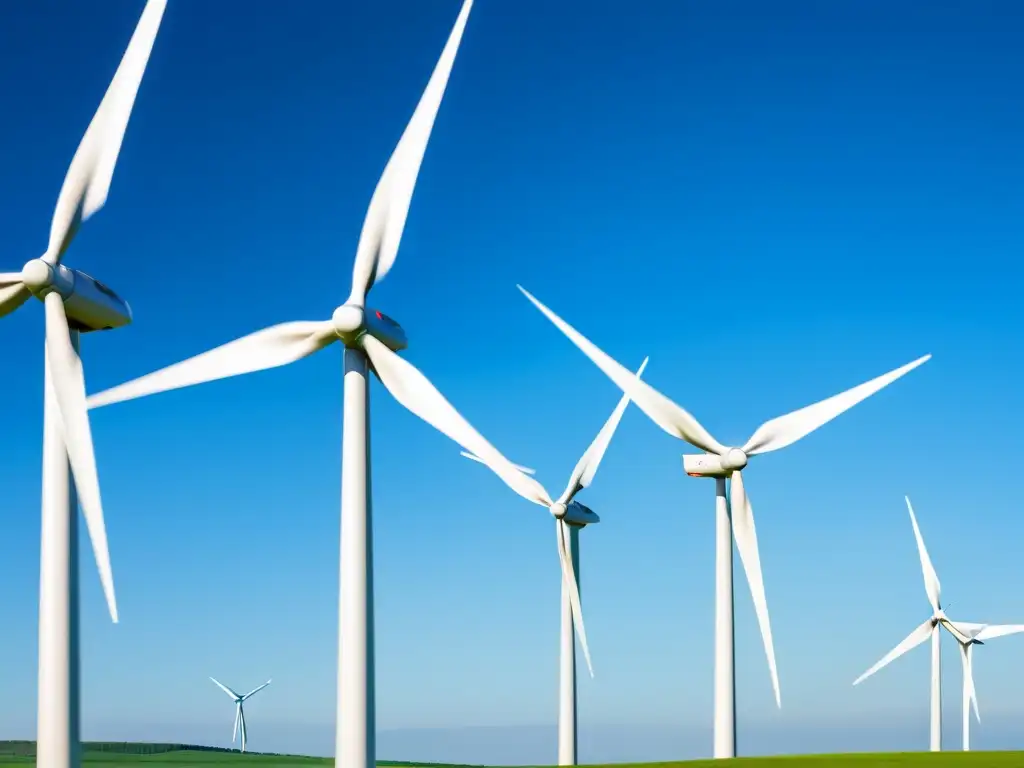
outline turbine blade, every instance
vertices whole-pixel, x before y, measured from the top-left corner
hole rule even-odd
[[[166,0],[148,0],[118,68],[71,161],[55,206],[47,250],[42,258],[51,264],[58,264],[81,223],[102,207],[106,200],[117,160],[132,109],[166,5]]]
[[[943,627],[956,639],[958,643],[966,644],[971,642],[971,636],[962,630],[959,625],[954,624],[946,618],[939,620],[939,624]]]
[[[941,593],[941,586],[935,569],[931,561],[922,537],[909,497],[905,496],[905,499],[911,520],[919,554],[926,592],[933,611],[939,611]]]
[[[270,684],[271,680],[268,681],[247,693],[242,696],[241,698],[243,701],[249,698],[259,691],[266,687]]]
[[[516,286],[528,299],[625,393],[629,395],[633,402],[652,420],[666,432],[707,452],[718,454],[724,453],[727,449],[709,434],[692,415],[640,379],[594,345],[574,328],[564,321],[522,287]]]
[[[211,681],[213,682],[220,688],[230,697],[234,700],[238,700],[241,699],[241,696],[228,687],[224,685],[214,678],[210,677]]]
[[[976,638],[980,632],[988,626],[987,624],[974,623],[958,621],[954,622],[948,619],[948,623],[958,632],[954,636],[961,635],[966,641]],[[952,629],[950,634],[953,634]]]
[[[396,354],[374,337],[367,334],[361,337],[360,341],[378,377],[386,388],[402,406],[479,458],[512,489],[525,498],[543,506],[550,507],[553,502],[538,481],[520,472],[474,428],[468,423],[418,369]]]
[[[768,609],[764,586],[752,506],[746,493],[741,472],[736,470],[731,477],[730,499],[732,507],[732,526],[737,547],[750,589],[765,650],[777,705],[781,708],[780,690]]]
[[[972,653],[973,643],[958,643],[962,663],[963,683],[966,693],[973,707],[977,721],[980,722],[980,717],[976,695],[976,691],[973,679],[972,658]]]
[[[239,722],[239,717],[241,709],[240,704],[236,704],[236,712],[233,729],[232,739],[231,743],[234,744],[236,740]]]
[[[437,113],[445,91],[472,4],[472,0],[465,0],[433,73],[409,122],[384,170],[370,201],[360,237],[353,272],[351,293],[346,303],[362,305],[371,287],[383,278],[394,264],[418,174]]]
[[[92,408],[229,377],[282,366],[308,356],[338,340],[331,322],[301,321],[279,324],[253,333],[183,361],[88,397],[87,404]]]
[[[84,375],[81,360],[72,344],[62,297],[53,291],[45,297],[46,337],[46,352],[48,383],[53,389],[54,399],[58,406],[64,435],[64,440],[72,470],[79,501],[91,541],[100,578],[112,620],[116,624],[118,620],[115,594],[92,438],[86,404]]]
[[[988,625],[975,636],[975,639],[983,642],[998,637],[1024,632],[1024,625],[1016,624],[1018,625]]]
[[[894,660],[929,639],[933,630],[932,621],[930,618],[915,629],[902,641],[876,664],[854,681],[853,685],[857,685]]]
[[[483,460],[471,453],[463,450],[459,452],[463,456],[479,463],[486,464]],[[526,474],[531,475],[535,474],[535,470],[527,467],[515,464],[511,465],[518,470]]]
[[[0,317],[10,314],[24,303],[31,295],[30,291],[26,288],[22,281],[22,276],[20,272],[14,273],[0,273]]]
[[[630,394],[624,394],[611,415],[578,462],[573,471],[565,490],[559,500],[560,503],[568,504],[579,490],[588,487],[591,482],[630,401]],[[645,358],[635,375],[638,379],[643,372],[649,359]]]
[[[556,534],[559,558],[564,582],[569,590],[570,603],[575,630],[578,635],[589,673],[593,679],[594,674],[583,619],[580,596],[570,550],[569,539],[570,534],[564,521],[556,519]]]
[[[757,429],[742,449],[748,455],[755,455],[780,449],[793,443],[832,420],[841,414],[930,359],[930,354],[892,371],[830,398],[766,422]]]

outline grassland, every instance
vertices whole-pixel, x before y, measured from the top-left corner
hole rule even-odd
[[[246,754],[215,748],[198,747],[192,748],[185,745],[115,744],[87,745],[83,755],[83,764],[89,768],[148,768],[197,766],[211,768],[243,768],[250,765],[254,768],[309,768],[334,764],[332,760],[310,757],[250,753]],[[1024,752],[951,752],[936,753],[851,754],[839,755],[807,755],[760,758],[739,758],[729,764],[742,768],[887,768],[1024,768]],[[35,766],[34,745],[30,742],[0,742],[0,766]],[[720,760],[689,761],[589,767],[596,768],[723,768]],[[406,763],[381,761],[378,765],[383,768],[483,768],[479,766],[460,766],[432,763]]]

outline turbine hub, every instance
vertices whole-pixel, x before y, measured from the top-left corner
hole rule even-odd
[[[561,520],[566,516],[568,509],[565,504],[555,503],[548,509],[556,519]]]
[[[332,315],[332,322],[336,335],[344,341],[351,341],[365,325],[365,318],[363,308],[358,306],[346,304],[337,308]]]
[[[744,452],[737,448],[729,448],[721,457],[721,462],[722,468],[730,472],[742,470],[748,464],[748,458]]]
[[[33,259],[25,264],[21,274],[24,285],[35,295],[39,296],[43,291],[54,283],[54,275],[53,268],[41,259]]]

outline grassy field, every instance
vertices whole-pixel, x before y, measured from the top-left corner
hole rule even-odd
[[[190,749],[178,746],[152,745],[105,745],[105,749],[86,749],[83,761],[89,768],[142,768],[148,766],[213,766],[231,768],[251,765],[255,768],[308,768],[315,765],[334,765],[332,760],[308,757],[261,754],[248,754],[208,748]],[[930,768],[1024,768],[1024,752],[944,752],[930,753],[816,755],[758,758],[739,758],[731,762],[743,768],[822,768],[834,766],[838,768],[916,768],[921,765]],[[33,744],[23,743],[0,744],[0,766],[24,766],[35,765]],[[712,760],[636,764],[637,768],[720,768],[723,762]],[[418,768],[481,768],[431,763],[380,762],[381,768],[408,766]],[[591,768],[634,768],[626,763],[613,766],[595,766]],[[149,754],[138,754],[146,750]]]

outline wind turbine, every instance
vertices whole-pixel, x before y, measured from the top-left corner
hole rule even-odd
[[[969,750],[969,702],[973,703],[976,715],[980,722],[975,692],[971,659],[973,645],[981,645],[986,639],[1024,631],[1023,625],[988,625],[954,622],[948,617],[941,605],[941,586],[936,572],[928,553],[910,499],[905,497],[916,541],[926,592],[933,614],[927,619],[876,664],[854,681],[855,686],[904,654],[927,640],[931,639],[931,695],[930,718],[930,751],[941,751],[941,680],[940,627],[946,629],[958,642],[963,670],[963,749]]]
[[[240,695],[230,688],[224,685],[210,676],[211,681],[224,691],[236,703],[236,711],[231,744],[234,745],[239,729],[241,734],[241,752],[245,753],[247,740],[247,731],[244,714],[243,703],[256,693],[269,685],[271,681],[270,679],[263,684],[243,695]]]
[[[963,642],[957,638],[963,672],[962,717],[962,751],[970,751],[970,726],[969,707],[972,703],[976,718],[980,722],[975,685],[973,679],[973,646],[983,645],[986,640],[1007,635],[1024,632],[1024,625],[991,625],[972,623],[957,622],[955,626],[969,638],[969,642]]]
[[[741,449],[724,445],[711,436],[689,413],[641,380],[599,349],[519,285],[522,293],[578,347],[663,430],[705,451],[702,455],[683,457],[684,470],[692,477],[714,477],[716,490],[715,712],[714,723],[714,758],[734,757],[736,752],[732,540],[734,536],[751,591],[768,662],[777,705],[782,707],[770,625],[751,504],[744,487],[742,474],[749,457],[783,448],[802,438],[929,359],[929,355],[833,397],[763,423]],[[728,502],[726,494],[726,479],[730,479]]]
[[[416,368],[395,353],[407,347],[406,334],[396,322],[378,310],[365,306],[367,293],[393,267],[420,165],[473,1],[465,0],[430,80],[370,200],[357,249],[349,298],[327,321],[292,322],[275,325],[89,398],[90,408],[186,386],[284,365],[308,356],[340,340],[345,346],[339,587],[339,650],[337,698],[336,765],[345,768],[375,768],[375,746],[372,534],[367,373],[369,365],[397,402],[484,461],[508,484],[531,494],[538,482],[515,469],[507,459],[485,440]]]
[[[577,760],[577,694],[575,674],[576,668],[574,625],[578,631],[582,648],[591,676],[593,672],[579,599],[579,531],[588,524],[598,523],[600,519],[592,510],[574,499],[575,495],[591,483],[604,454],[629,402],[629,395],[624,395],[603,427],[577,463],[563,493],[555,502],[539,484],[534,489],[514,489],[528,500],[547,508],[555,519],[556,540],[563,578],[562,585],[558,749],[559,765],[575,765]],[[639,379],[648,361],[646,357],[635,374]],[[487,463],[473,454],[463,451],[462,455],[479,462]],[[533,474],[533,469],[514,465],[521,471]],[[523,490],[533,490],[533,494],[524,493]]]
[[[78,562],[78,505],[85,519],[111,618],[117,623],[117,608],[86,401],[83,369],[79,351],[79,334],[121,327],[132,322],[131,307],[114,292],[86,273],[66,267],[60,262],[82,223],[104,206],[132,107],[165,9],[166,0],[149,0],[110,84],[71,161],[53,213],[48,244],[42,256],[27,262],[20,272],[0,273],[0,317],[11,313],[33,296],[44,304],[45,334],[42,509],[40,568],[37,748],[37,764],[42,768],[78,766],[80,733]]]

